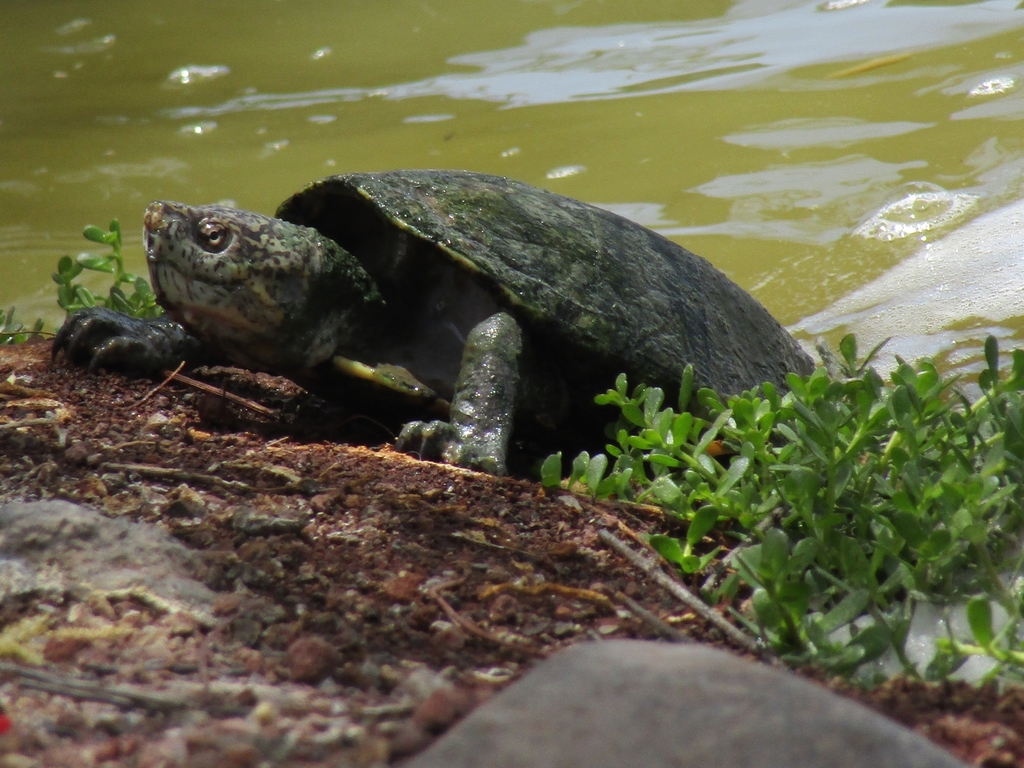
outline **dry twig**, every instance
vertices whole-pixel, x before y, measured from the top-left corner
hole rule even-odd
[[[223,387],[219,388],[179,373],[181,366],[177,370],[164,372],[167,377],[161,384],[145,396],[143,400],[147,399],[171,380],[178,381],[205,393],[221,397],[244,407],[265,416],[275,416],[276,412],[272,409],[254,401],[229,392]]]
[[[721,631],[731,640],[746,650],[766,660],[777,661],[758,641],[741,630],[708,606],[684,586],[665,573],[654,559],[635,551],[624,542],[609,531],[602,529],[598,532],[602,541],[692,610]]]
[[[512,582],[507,582],[499,584],[487,586],[479,592],[479,599],[486,599],[496,594],[507,592],[515,592],[532,596],[553,593],[566,598],[585,601],[595,603],[609,609],[613,608],[612,603],[607,596],[595,590],[576,588],[552,582],[544,582],[532,585],[523,585]]]
[[[173,372],[164,372],[166,377],[160,384],[153,388],[144,396],[138,401],[140,405],[145,402],[162,389],[172,380],[176,377],[179,372],[184,368],[186,362],[183,360]]]
[[[638,618],[650,625],[653,629],[674,642],[683,643],[694,642],[680,631],[670,625],[636,601],[621,592],[615,592],[615,598],[626,606],[628,610]]]
[[[501,545],[490,541],[481,534],[479,537],[473,534],[478,532],[467,532],[456,531],[449,534],[450,537],[471,544],[483,547],[514,553],[532,562],[540,561],[541,557],[528,551],[512,547]]]
[[[140,691],[122,686],[106,686],[64,675],[59,675],[6,662],[0,662],[0,674],[11,674],[20,678],[20,684],[25,687],[80,699],[103,702],[126,708],[140,708],[152,712],[168,712],[188,708],[192,705],[186,700]]]
[[[43,425],[51,425],[55,423],[55,419],[50,417],[37,418],[25,419],[12,422],[0,423],[0,430],[18,429],[23,427]]]
[[[188,482],[195,482],[218,486],[231,491],[246,493],[257,492],[254,487],[243,482],[226,480],[213,475],[151,465],[105,462],[102,468],[114,471],[134,472],[140,475],[158,479],[174,480]]]
[[[464,581],[460,580],[448,582],[429,588],[424,588],[423,592],[435,601],[452,622],[467,632],[471,634],[494,643],[537,656],[544,657],[544,653],[531,645],[526,645],[524,641],[520,643],[514,643],[484,629],[470,619],[459,614],[440,594],[440,590],[454,586]]]

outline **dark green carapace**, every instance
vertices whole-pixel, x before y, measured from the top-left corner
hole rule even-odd
[[[84,310],[69,317],[55,344],[72,360],[93,366],[154,370],[203,353],[262,370],[294,376],[321,365],[390,393],[405,404],[419,401],[437,411],[438,400],[450,403],[450,420],[407,423],[398,447],[428,457],[503,474],[511,434],[534,436],[557,429],[600,436],[600,419],[591,409],[592,398],[625,371],[631,380],[674,389],[687,363],[695,365],[696,384],[731,394],[769,382],[783,387],[786,372],[808,373],[812,361],[760,304],[703,259],[655,233],[610,212],[506,178],[466,172],[426,170],[335,176],[310,184],[283,203],[274,218],[217,206],[191,207],[175,203],[152,203],[146,214],[147,253],[155,290],[170,319],[122,322],[103,310]]]

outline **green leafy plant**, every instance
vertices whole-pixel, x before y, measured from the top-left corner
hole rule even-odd
[[[21,343],[31,338],[39,335],[43,327],[43,319],[37,319],[31,329],[26,329],[22,323],[15,320],[15,308],[11,307],[6,313],[0,309],[0,345],[8,345]]]
[[[832,377],[824,368],[804,377],[791,375],[784,395],[770,384],[724,401],[709,389],[696,392],[699,417],[691,414],[692,370],[684,375],[677,409],[663,408],[664,392],[641,384],[630,393],[624,376],[599,400],[620,410],[605,454],[577,456],[566,484],[594,494],[658,503],[690,527],[684,540],[655,535],[650,544],[685,573],[720,570],[724,579],[709,578],[706,598],[715,601],[749,598],[737,617],[792,663],[813,662],[847,673],[889,651],[908,673],[942,677],[972,654],[994,658],[998,673],[1021,675],[1024,665],[1020,634],[1024,616],[1024,566],[1016,538],[1024,523],[1024,351],[1014,351],[1009,372],[1001,375],[996,339],[985,341],[986,367],[978,380],[983,395],[972,403],[956,387],[957,377],[942,377],[930,361],[899,365],[886,382],[858,355],[852,335],[840,344],[842,372]],[[915,607],[924,604],[966,606],[974,644],[944,639],[930,668],[919,671],[903,652]],[[715,527],[732,542],[724,567],[703,538]],[[981,606],[995,602],[1009,617],[997,632]],[[545,463],[544,482],[559,482],[561,459],[553,456]]]
[[[63,256],[58,263],[57,272],[52,276],[58,287],[58,304],[68,313],[86,307],[102,306],[139,318],[154,317],[163,313],[154,293],[146,280],[125,271],[122,253],[122,237],[119,222],[113,219],[107,232],[93,225],[86,226],[83,231],[85,238],[93,242],[111,247],[111,253],[103,255],[83,253],[73,260],[70,256]],[[73,282],[85,269],[112,274],[114,281],[106,297],[96,295],[83,285]],[[126,284],[131,286],[131,291],[126,293],[123,288]]]

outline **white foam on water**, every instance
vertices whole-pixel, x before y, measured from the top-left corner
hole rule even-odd
[[[967,215],[979,199],[976,195],[964,193],[953,193],[928,183],[920,183],[916,186],[929,188],[913,192],[885,206],[853,231],[854,235],[886,241],[896,240],[929,232],[951,224]]]
[[[976,343],[990,333],[1004,337],[1013,333],[999,324],[1024,315],[1024,199],[986,214],[928,244],[878,278],[835,302],[832,306],[797,323],[792,330],[814,336],[834,331],[855,332],[860,349],[867,350],[886,338],[892,338],[879,361],[883,369],[896,353],[908,360],[935,355],[963,343]]]

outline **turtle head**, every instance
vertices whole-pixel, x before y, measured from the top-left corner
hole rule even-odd
[[[175,320],[236,363],[263,370],[283,372],[311,367],[329,358],[349,337],[358,335],[382,300],[374,283],[353,256],[315,230],[256,213],[220,206],[189,206],[173,202],[154,202],[146,209],[144,234],[150,273],[158,300]]]

